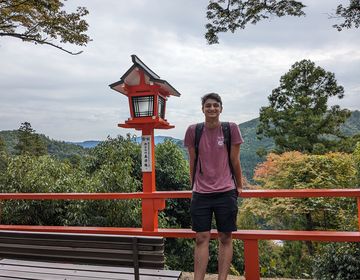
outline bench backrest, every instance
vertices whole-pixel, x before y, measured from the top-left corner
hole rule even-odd
[[[164,269],[164,239],[161,237],[140,237],[99,234],[77,234],[38,232],[6,231],[0,231],[0,257],[5,258],[66,262],[72,263],[95,264],[132,267],[137,266],[141,268],[147,268]]]

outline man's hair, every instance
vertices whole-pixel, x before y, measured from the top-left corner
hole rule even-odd
[[[202,102],[202,106],[204,106],[205,102],[209,99],[213,99],[217,101],[222,107],[222,101],[220,95],[216,93],[209,93],[202,96],[201,100]]]

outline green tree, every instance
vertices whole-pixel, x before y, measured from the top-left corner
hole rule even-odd
[[[0,139],[0,154],[2,152],[6,152],[7,148],[6,150],[6,146],[5,142],[1,136]]]
[[[63,163],[47,155],[36,157],[25,154],[9,158],[8,163],[3,175],[1,192],[38,193],[61,192],[70,192],[79,185],[88,185],[81,172],[73,169],[69,164]],[[66,211],[67,205],[71,202],[62,200],[48,200],[44,201],[38,200],[8,200],[3,203],[1,222],[7,224],[49,225],[63,225],[66,221]]]
[[[300,17],[306,15],[304,11],[306,7],[302,1],[288,0],[260,0],[256,1],[250,0],[211,0],[207,7],[207,18],[210,22],[206,24],[207,33],[206,31],[205,37],[209,44],[213,44],[218,43],[218,33],[231,31],[233,33],[238,29],[245,29],[248,24],[255,24],[262,20],[273,17],[294,16]],[[358,28],[360,25],[360,0],[349,0],[348,6],[338,5],[335,14],[330,16],[332,18],[342,19],[345,21],[339,24],[334,24],[333,27],[340,31],[345,28]]]
[[[129,139],[120,136],[116,138],[109,138],[105,141],[101,143],[92,150],[90,156],[86,158],[84,166],[86,177],[90,179],[91,184],[82,186],[79,192],[95,192],[99,193],[116,192],[134,192],[141,191],[141,182],[138,177],[138,170],[140,167],[140,146]],[[69,212],[68,224],[77,225],[106,226],[133,227],[141,227],[141,205],[140,200],[133,200],[106,200],[74,202],[69,208]]]
[[[279,152],[294,150],[307,153],[323,153],[333,149],[339,139],[344,137],[340,130],[340,125],[344,123],[351,113],[346,109],[341,109],[337,104],[328,109],[328,98],[333,97],[343,98],[344,94],[344,90],[342,86],[338,85],[334,74],[326,71],[309,60],[304,60],[295,63],[287,73],[280,78],[280,86],[274,89],[268,98],[271,105],[260,108],[260,122],[257,133],[264,136],[273,138],[276,146]]]
[[[323,155],[316,155],[302,154],[298,152],[288,152],[280,155],[274,154],[269,154],[266,161],[258,166],[255,172],[255,180],[261,183],[261,188],[268,189],[319,189],[352,188],[356,187],[357,175],[356,162],[353,155],[341,153],[330,153]],[[357,228],[356,214],[357,210],[355,200],[347,198],[276,198],[272,199],[255,199],[244,202],[240,211],[244,215],[250,215],[256,220],[264,219],[263,228],[321,230],[353,230]],[[301,277],[300,272],[311,273],[311,256],[316,255],[322,244],[308,242],[288,245],[286,241],[281,254],[284,261],[284,277],[294,276]],[[290,263],[298,263],[302,263],[301,268]]]
[[[88,23],[82,18],[88,14],[88,10],[84,7],[77,7],[76,12],[69,13],[63,9],[64,5],[63,0],[2,0],[0,3],[0,36],[6,36],[20,39],[25,42],[32,42],[36,44],[42,44],[49,45],[56,48],[73,55],[79,54],[83,51],[73,52],[64,48],[65,43],[74,44],[80,46],[85,46],[92,39],[85,33],[88,28]]]
[[[4,178],[4,173],[6,169],[8,160],[8,156],[5,142],[1,136],[0,139],[0,190],[2,186],[2,182]]]
[[[350,242],[348,243],[330,243],[325,246],[314,258],[314,273],[315,279],[322,280],[334,279],[335,280],[347,280],[360,279],[360,242]]]
[[[32,125],[28,122],[23,122],[25,123],[22,123],[18,131],[18,142],[15,147],[16,153],[19,155],[23,154],[27,154],[37,156],[39,156],[47,154],[47,148],[44,142],[39,135],[35,133],[35,130],[30,126]]]
[[[156,145],[155,152],[156,184],[156,189],[160,191],[178,191],[190,189],[189,170],[188,163],[185,159],[181,149],[175,142],[166,139],[163,143]],[[193,240],[167,238],[165,245],[166,265],[171,269],[190,271],[193,269],[193,253],[194,245]],[[164,211],[159,212],[159,223],[161,227],[182,228],[189,228],[191,224],[190,211],[190,199],[167,199]]]
[[[171,191],[169,190],[178,191],[187,190],[191,189],[189,177],[189,168],[188,163],[184,158],[181,149],[173,142],[167,139],[165,142],[157,145],[155,150],[156,168],[156,188],[160,191]],[[166,226],[175,226],[185,228],[189,228],[191,224],[190,221],[190,199],[169,199],[166,204],[167,204],[165,211],[161,213],[161,217],[166,220]]]

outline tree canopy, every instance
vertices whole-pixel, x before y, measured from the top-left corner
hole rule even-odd
[[[233,33],[238,29],[245,29],[248,24],[255,24],[262,20],[272,17],[295,16],[305,16],[304,7],[305,9],[304,1],[284,0],[259,0],[255,1],[251,0],[211,0],[207,8],[207,18],[210,22],[206,24],[207,33],[206,31],[205,37],[209,44],[214,44],[219,42],[218,33],[231,31]],[[346,6],[340,4],[337,7],[335,15],[329,16],[332,18],[338,18],[344,20],[342,23],[333,25],[333,27],[340,31],[345,28],[349,29],[353,27],[358,28],[360,24],[360,0],[349,0],[349,4]]]
[[[64,5],[63,0],[0,0],[0,36],[6,36],[21,39],[22,41],[48,45],[59,49],[73,55],[79,54],[83,51],[73,52],[68,50],[63,46],[67,43],[81,46],[85,46],[92,39],[85,33],[88,28],[88,23],[82,18],[88,14],[88,10],[84,7],[77,7],[76,12],[69,13],[63,9]]]
[[[33,130],[29,122],[25,122],[23,123],[22,123],[18,131],[19,132],[18,137],[18,142],[15,147],[16,153],[20,155],[27,154],[37,156],[39,156],[47,154],[47,149],[46,145],[39,135],[35,133],[35,132],[34,128]]]
[[[287,73],[280,78],[280,86],[274,89],[268,98],[271,105],[260,108],[260,123],[258,127],[258,134],[273,138],[277,147],[280,152],[287,151],[298,151],[308,153],[323,153],[330,150],[334,150],[337,142],[340,138],[344,137],[340,131],[340,127],[350,115],[350,111],[346,109],[340,109],[340,105],[335,105],[330,108],[328,106],[328,98],[333,97],[343,98],[344,94],[344,90],[342,86],[338,85],[334,74],[326,71],[309,60],[304,60],[295,63]]]

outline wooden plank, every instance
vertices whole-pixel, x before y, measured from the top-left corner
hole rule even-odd
[[[86,248],[56,247],[26,245],[12,244],[9,243],[5,244],[0,244],[0,256],[6,257],[35,259],[38,258],[44,260],[62,261],[63,260],[84,263],[98,263],[114,265],[122,265],[133,266],[133,261],[132,261],[134,252],[129,250],[96,249]],[[138,255],[140,267],[155,268],[164,268],[164,254],[159,252],[146,252],[138,251],[139,255]]]
[[[79,270],[94,271],[114,273],[120,274],[124,273],[133,274],[133,268],[121,267],[108,266],[88,265],[75,264],[65,263],[54,263],[48,262],[30,261],[10,259],[0,259],[0,264],[4,264],[21,266],[36,267],[52,268],[57,267],[61,267],[62,269]],[[159,277],[172,277],[177,279],[181,276],[181,271],[167,270],[142,269],[139,269],[140,275],[155,275]]]
[[[50,240],[42,239],[38,239],[28,238],[30,239],[22,238],[23,239],[7,237],[7,238],[0,237],[0,243],[7,244],[7,243],[16,244],[23,246],[31,244],[33,246],[38,246],[60,248],[64,247],[73,248],[81,248],[111,250],[117,250],[132,251],[132,243],[127,244],[114,242],[115,243],[103,242],[102,243],[96,242],[92,242],[84,240],[82,242],[78,241],[60,240],[62,239],[54,240]],[[139,252],[145,254],[157,253],[161,253],[165,250],[163,246],[148,245],[144,245],[139,244]]]
[[[15,271],[19,273],[33,273],[41,275],[51,275],[62,276],[62,277],[66,276],[92,278],[118,279],[120,277],[127,279],[134,278],[129,274],[123,274],[103,272],[94,271],[80,270],[64,269],[63,267],[59,266],[52,268],[33,267],[23,266],[10,265],[0,264],[0,269],[0,273],[3,273],[1,271]]]
[[[12,270],[2,270],[1,268],[0,272],[0,276],[3,277],[7,277],[7,279],[11,279],[13,277],[20,278],[18,279],[35,280],[64,280],[64,276],[62,275],[41,274],[35,273],[28,271],[24,272]],[[100,280],[99,278],[89,277],[88,277],[67,276],[65,280]],[[103,280],[112,280],[114,279],[105,278],[100,279]]]
[[[17,237],[6,237],[0,236],[0,243],[7,243],[10,239],[12,243],[21,244],[28,244],[50,246],[56,246],[60,247],[63,246],[78,247],[97,248],[116,249],[127,250],[131,250],[132,248],[130,241],[130,239],[128,243],[122,241],[116,242],[117,241],[110,242],[102,241],[104,242],[98,241],[88,240],[85,238],[81,241],[76,239],[72,240],[64,240],[59,237],[59,239],[33,238],[32,236],[31,238],[25,237],[21,238]],[[164,250],[164,244],[159,244],[139,243],[139,250],[144,251],[160,251],[160,252]]]
[[[40,239],[45,237],[47,239],[54,239],[58,240],[60,238],[64,240],[73,240],[82,241],[85,239],[95,241],[101,241],[121,243],[122,242],[126,243],[130,243],[132,237],[127,235],[102,234],[88,233],[70,233],[48,232],[40,232],[28,231],[30,232],[22,231],[0,230],[0,236],[5,236],[13,238],[17,237],[22,238],[26,237],[29,238],[34,237],[32,238]],[[161,246],[164,242],[163,238],[154,236],[153,237],[145,236],[137,236],[139,245],[145,244],[152,245],[156,244]]]
[[[55,269],[34,269],[34,267],[16,266],[10,266],[0,265],[0,276],[15,277],[20,279],[43,280],[104,280],[112,280],[116,279],[129,280],[134,280],[134,275],[126,274],[110,273],[88,272],[84,271]],[[140,280],[173,280],[178,278],[158,276],[159,275],[142,275]]]
[[[116,259],[122,256],[126,256],[127,259],[128,256],[133,254],[134,250],[125,250],[107,249],[97,248],[99,249],[91,248],[81,248],[66,246],[62,247],[56,246],[47,246],[27,244],[20,244],[12,243],[10,239],[7,243],[0,243],[0,247],[4,249],[1,250],[5,250],[8,248],[9,252],[12,248],[14,252],[22,250],[25,252],[27,251],[32,252],[35,254],[40,254],[40,252],[45,253],[50,252],[50,255],[59,253],[68,254],[73,256],[76,255],[84,255],[88,256],[100,254],[111,256],[116,254]],[[162,252],[144,251],[139,250],[137,253],[145,260],[150,259],[155,261],[157,259],[161,260],[163,256]]]

